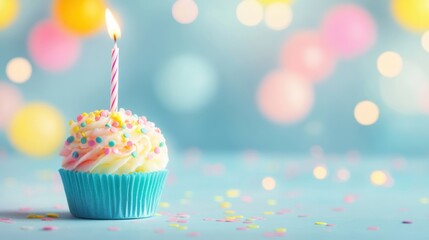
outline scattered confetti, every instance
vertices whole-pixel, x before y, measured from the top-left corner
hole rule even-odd
[[[314,223],[316,225],[321,225],[325,226],[329,223],[319,221]]]
[[[379,227],[374,226],[371,226],[367,227],[367,230],[370,231],[378,231],[379,229]]]
[[[115,226],[111,226],[106,229],[109,231],[120,231],[120,228]]]
[[[59,218],[59,214],[53,213],[48,213],[47,212],[46,217],[53,218]]]
[[[34,227],[32,226],[21,226],[20,229],[26,231],[30,231],[34,230]]]
[[[0,222],[3,223],[13,223],[12,219],[10,218],[0,218]]]
[[[161,202],[159,205],[160,207],[165,208],[169,208],[170,207],[170,203],[166,202]]]
[[[405,220],[401,222],[404,224],[410,224],[414,223],[410,220]]]
[[[231,206],[231,203],[227,202],[222,202],[221,204],[220,202],[220,207],[223,208],[231,208],[232,204]]]
[[[236,189],[230,189],[226,191],[226,196],[229,198],[236,198],[240,196],[240,190]]]
[[[56,230],[59,228],[55,226],[45,226],[41,229],[44,231],[51,231]]]

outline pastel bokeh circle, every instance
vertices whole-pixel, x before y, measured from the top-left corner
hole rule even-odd
[[[257,101],[259,109],[266,118],[274,122],[282,124],[288,124],[297,122],[303,119],[309,114],[314,102],[314,90],[309,81],[298,75],[287,71],[278,70],[269,74],[262,80],[257,93]]]
[[[297,73],[306,79],[312,82],[317,82],[324,79],[333,72],[336,64],[336,58],[319,33],[312,31],[304,31],[296,33],[287,39],[282,48],[280,58],[280,62],[282,67],[295,73]]]
[[[98,31],[104,26],[105,22],[105,13],[106,5],[104,0],[54,0],[52,7],[53,15],[56,21],[63,27],[68,31],[72,33],[80,36],[84,36],[92,34]]]
[[[17,0],[0,0],[0,30],[5,28],[11,25],[16,18],[18,14],[19,8],[19,1]]]
[[[414,31],[423,32],[421,31],[429,30],[429,5],[427,0],[391,0],[391,10],[393,15],[395,19],[400,25],[409,30]]]
[[[191,54],[184,54],[173,58],[161,69],[155,82],[155,93],[160,100],[166,107],[175,112],[190,112],[198,110],[204,107],[212,101],[217,92],[218,86],[217,73],[213,65],[203,58],[199,56]]]
[[[66,32],[53,22],[49,20],[45,20],[36,24],[30,33],[28,41],[28,47],[30,55],[36,64],[43,69],[52,72],[57,72],[65,70],[71,67],[75,63],[79,56],[80,52],[80,43],[78,39]]]
[[[22,95],[18,88],[13,85],[9,83],[5,82],[1,81],[3,82],[0,82],[0,129],[5,129],[9,124],[15,112],[19,110],[23,103],[23,100]]]
[[[335,51],[335,53],[344,58],[351,58],[363,54],[373,46],[376,40],[376,26],[373,18],[366,10],[359,6],[352,4],[343,4],[335,7],[328,12],[322,22],[321,30],[324,38],[331,49]]]
[[[178,0],[173,4],[172,11],[172,15],[174,19],[178,22],[182,24],[189,24],[195,21],[198,16],[199,11],[198,8],[197,4],[192,0]]]
[[[30,103],[19,110],[13,117],[7,130],[8,139],[15,148],[17,150],[27,155],[37,157],[43,157],[53,154],[62,143],[65,136],[65,128],[64,119],[59,111],[52,106],[46,103]]]

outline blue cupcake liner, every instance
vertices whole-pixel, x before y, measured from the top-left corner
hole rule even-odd
[[[143,173],[136,173],[119,175],[113,174],[97,174],[81,172],[77,172],[63,169],[59,169],[71,214],[76,217],[80,218],[97,219],[126,219],[145,218],[153,216],[156,212],[164,185],[168,171],[164,170],[155,172]]]

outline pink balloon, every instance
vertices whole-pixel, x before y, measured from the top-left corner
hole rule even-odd
[[[356,5],[350,4],[344,4],[336,7],[327,13],[322,23],[322,31],[323,35],[330,47],[340,56],[346,58],[351,58],[360,55],[369,49],[375,43],[376,35],[376,27],[372,16],[364,9]]]
[[[3,129],[7,127],[16,111],[19,110],[23,103],[22,96],[21,92],[17,89],[14,85],[3,82],[0,82],[0,129]]]
[[[267,75],[264,79],[259,87],[257,95],[257,100],[260,111],[265,117],[274,122],[279,123],[292,123],[297,122],[307,116],[311,109],[314,101],[314,91],[312,86],[309,81],[296,74],[288,72],[282,70],[278,70]]]
[[[282,49],[280,59],[281,64],[284,68],[300,75],[306,79],[315,82],[321,81],[334,71],[336,62],[336,58],[322,37],[317,32],[307,31],[294,34],[286,41]]]
[[[49,20],[46,20],[39,23],[31,30],[28,41],[28,46],[30,55],[36,63],[38,65],[45,70],[53,72],[62,71],[72,66],[78,58],[80,51],[80,41],[62,29],[53,22]]]

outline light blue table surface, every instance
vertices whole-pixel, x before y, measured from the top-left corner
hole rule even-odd
[[[268,238],[305,239],[429,239],[429,162],[425,159],[408,159],[401,157],[362,157],[349,155],[339,156],[324,156],[320,154],[304,156],[272,155],[253,152],[231,153],[204,153],[197,150],[191,150],[178,154],[172,154],[169,166],[170,173],[162,198],[162,207],[158,208],[159,215],[149,219],[117,221],[76,219],[69,214],[65,197],[57,170],[60,165],[60,159],[38,160],[20,156],[0,156],[0,240],[25,239],[59,239],[63,240],[90,239],[242,239],[264,239]],[[370,179],[371,172],[381,170],[390,176],[386,186],[375,186]],[[58,213],[60,217],[51,221],[25,218],[30,214]],[[317,180],[313,175],[314,166],[325,166],[329,173],[324,180]],[[270,192],[262,187],[261,182],[266,176],[276,180],[276,187]],[[340,169],[345,169],[350,175],[350,179],[341,181],[337,176]],[[243,216],[235,222],[220,222],[228,216]],[[227,190],[237,189],[240,195],[234,198],[228,197]],[[54,226],[56,230],[50,231],[41,230],[46,226]],[[287,233],[277,233],[276,228],[287,228]],[[316,225],[315,222],[325,222],[333,226]],[[230,204],[230,209],[220,207],[224,201],[224,206]],[[234,210],[235,214],[226,214],[226,210]],[[253,222],[253,227],[247,223],[242,222],[247,220]],[[254,220],[257,216],[264,219]],[[404,225],[403,221],[412,221]]]

